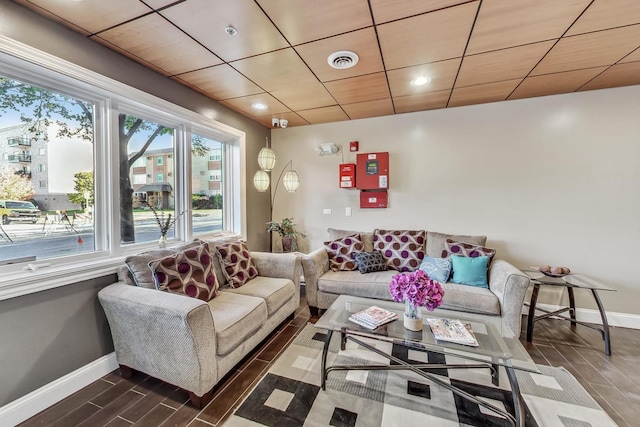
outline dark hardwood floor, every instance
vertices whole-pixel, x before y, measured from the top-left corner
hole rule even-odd
[[[21,424],[25,427],[40,426],[110,426],[114,427],[143,426],[179,426],[202,427],[220,425],[302,328],[309,322],[315,322],[316,318],[311,318],[304,299],[294,319],[283,324],[221,382],[215,391],[213,401],[201,411],[188,405],[188,393],[146,375],[138,374],[131,379],[123,379],[116,370]],[[640,359],[640,330],[612,328],[612,357],[604,354],[603,342],[598,332],[579,326],[572,329],[568,322],[547,319],[536,322],[534,343],[526,343],[524,329],[521,335],[521,340],[536,363],[566,367],[620,426],[629,427],[639,424],[640,416],[640,374],[638,370]]]

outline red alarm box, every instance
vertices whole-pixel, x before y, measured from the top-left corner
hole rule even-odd
[[[355,188],[356,178],[356,164],[351,163],[349,164],[339,164],[339,173],[340,183],[339,181],[340,188]]]
[[[388,195],[387,191],[360,191],[360,208],[388,208]]]
[[[380,152],[378,153],[373,153],[357,154],[356,180],[358,189],[365,190],[385,190],[389,188],[389,152]]]
[[[355,152],[359,151],[359,141],[350,141],[350,152]]]

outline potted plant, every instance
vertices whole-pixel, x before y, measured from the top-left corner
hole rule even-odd
[[[293,218],[283,218],[281,222],[271,221],[267,223],[266,231],[271,232],[277,232],[281,236],[283,252],[290,252],[297,249],[297,237],[306,237],[306,235],[302,232],[295,230],[294,225]]]
[[[389,289],[394,301],[400,302],[405,301],[404,327],[413,331],[418,331],[422,329],[422,318],[419,306],[425,306],[427,310],[432,311],[442,304],[442,299],[444,295],[444,291],[439,282],[432,279],[422,270],[417,270],[410,273],[401,273],[393,276]]]

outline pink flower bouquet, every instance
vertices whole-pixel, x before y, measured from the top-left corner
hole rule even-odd
[[[432,279],[422,270],[417,270],[410,273],[401,273],[393,276],[389,288],[394,301],[400,302],[404,301],[414,307],[425,306],[427,310],[432,311],[442,304],[444,292],[439,282]]]

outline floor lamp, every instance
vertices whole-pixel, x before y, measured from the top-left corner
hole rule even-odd
[[[267,146],[261,149],[258,155],[258,163],[261,169],[256,172],[253,179],[254,187],[260,192],[266,192],[269,188],[271,180],[270,174],[275,166],[276,160],[275,152],[268,146],[268,137],[267,139]],[[288,192],[294,192],[299,188],[300,182],[299,176],[296,171],[292,169],[292,161],[290,160],[285,166],[281,172],[273,189],[273,193],[270,198],[270,213],[269,220],[273,221],[273,208],[279,185],[281,181]],[[269,250],[272,251],[272,236],[270,231],[269,236]]]

